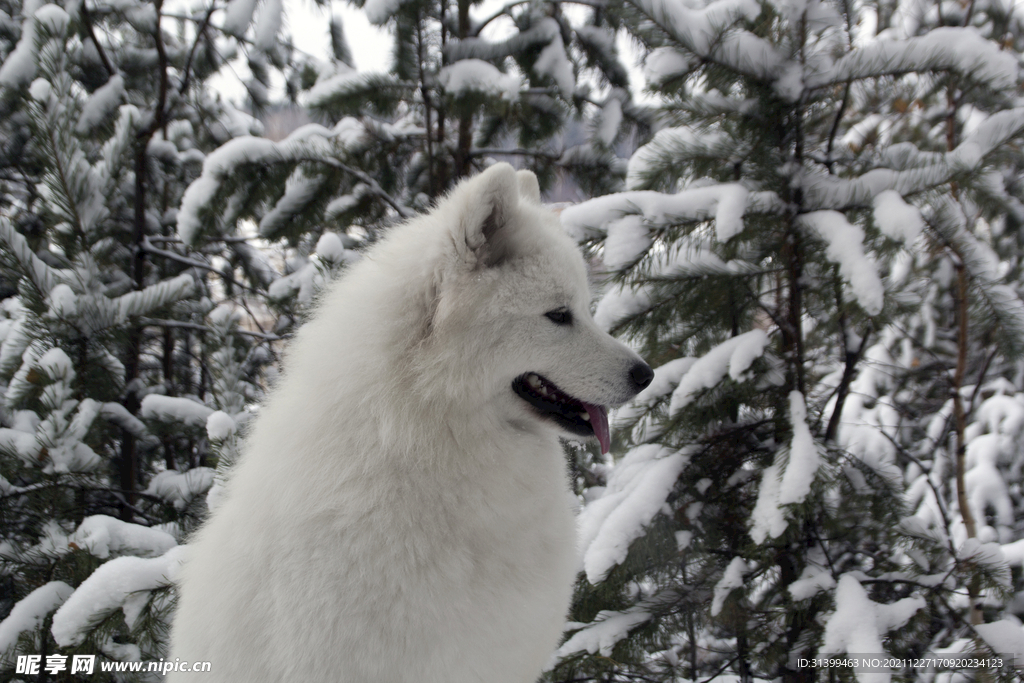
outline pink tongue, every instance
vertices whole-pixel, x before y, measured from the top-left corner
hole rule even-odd
[[[592,427],[600,445],[602,454],[606,454],[610,449],[610,435],[609,424],[606,409],[602,406],[581,402],[588,413]]]

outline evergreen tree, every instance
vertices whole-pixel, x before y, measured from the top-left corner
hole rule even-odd
[[[81,671],[71,674],[72,654],[90,654],[111,660],[157,659],[164,651],[173,575],[180,557],[178,543],[206,513],[206,493],[234,454],[236,434],[252,403],[260,398],[262,368],[273,359],[262,291],[277,275],[245,239],[211,244],[201,251],[186,253],[175,234],[176,209],[188,184],[198,175],[206,153],[233,137],[259,130],[256,120],[212,95],[206,83],[235,51],[291,72],[288,40],[277,41],[281,4],[263,3],[251,31],[254,3],[226,36],[212,21],[222,7],[213,3],[179,17],[159,3],[69,3],[65,6],[31,1],[0,4],[0,278],[3,300],[0,324],[0,680],[11,680],[18,655],[42,656],[39,671],[62,680],[96,680]],[[237,280],[230,264],[246,263],[264,280]]]
[[[697,8],[654,0],[630,0],[610,8],[643,46],[648,86],[663,99],[661,130],[629,160],[627,190],[564,210],[562,222],[602,259],[612,281],[595,312],[598,323],[630,339],[657,368],[654,383],[616,416],[618,445],[625,453],[615,464],[587,456],[579,463],[587,505],[581,516],[584,574],[578,586],[569,636],[558,652],[551,680],[707,680],[718,677],[806,680],[888,680],[914,671],[815,669],[798,661],[822,656],[947,653],[1009,654],[1024,639],[1009,596],[1021,589],[1019,540],[1024,510],[1007,485],[1021,470],[1019,374],[1024,317],[1019,288],[1019,140],[1024,121],[1016,96],[1018,24],[999,3],[976,3],[950,14],[950,5],[718,1]]]
[[[177,226],[184,242],[193,246],[234,235],[248,219],[258,224],[258,236],[273,242],[284,240],[295,250],[289,280],[270,293],[286,317],[297,319],[322,280],[315,269],[319,236],[336,232],[345,250],[374,239],[390,224],[425,209],[457,182],[501,158],[535,170],[545,188],[560,178],[569,178],[592,193],[620,189],[625,167],[613,147],[645,122],[645,110],[631,104],[626,73],[616,54],[613,32],[598,9],[574,26],[555,2],[511,3],[489,16],[474,16],[475,2],[430,0],[395,2],[372,0],[362,6],[372,22],[389,27],[395,42],[392,63],[386,74],[355,71],[339,19],[331,22],[333,57],[327,61],[307,59],[289,83],[317,122],[303,127],[278,143],[265,140],[235,140],[207,159],[201,179],[187,192]],[[506,31],[503,40],[484,37],[498,25]],[[331,240],[332,257],[351,259]],[[579,141],[573,131],[584,128],[587,139]]]

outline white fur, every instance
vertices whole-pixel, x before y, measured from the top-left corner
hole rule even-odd
[[[170,674],[167,681],[401,683],[533,683],[559,641],[576,567],[575,532],[563,455],[556,428],[510,389],[513,379],[528,371],[539,373],[579,399],[596,404],[618,404],[635,393],[626,376],[639,357],[593,325],[584,261],[553,215],[540,206],[535,177],[500,163],[456,188],[433,212],[397,228],[339,280],[292,343],[280,384],[261,411],[219,506],[191,542],[189,558],[180,575],[180,598],[172,633],[171,661],[212,661],[212,673]],[[565,305],[573,311],[574,325],[556,325],[543,314]]]

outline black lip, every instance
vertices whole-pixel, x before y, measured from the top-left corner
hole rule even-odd
[[[583,402],[563,392],[556,385],[537,373],[525,373],[512,381],[512,388],[514,392],[533,407],[540,415],[551,419],[562,428],[571,433],[582,436],[595,436],[591,422],[580,417],[580,412],[588,412]],[[528,385],[527,378],[531,375],[537,376],[548,391],[548,396],[544,396]]]

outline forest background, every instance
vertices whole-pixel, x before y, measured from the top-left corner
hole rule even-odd
[[[287,29],[281,0],[200,0],[174,4],[129,0],[0,0],[0,680],[96,680],[65,665],[75,653],[123,663],[163,657],[182,544],[216,502],[248,422],[273,383],[280,354],[322,288],[397,222],[427,208],[455,183],[500,159],[533,170],[594,267],[596,322],[629,342],[657,368],[653,385],[615,414],[612,455],[569,442],[566,458],[581,502],[581,570],[565,638],[544,676],[550,681],[926,681],[1017,680],[1024,658],[1024,312],[1021,58],[1024,11],[1009,0],[527,0],[484,6],[464,0],[368,0],[357,9],[394,39],[387,69],[358,71],[339,15],[326,24],[332,54],[319,57]],[[801,658],[884,654],[898,658],[1003,657],[1004,667],[895,666],[856,670],[808,668]],[[42,674],[26,677],[15,669],[22,655],[40,655]],[[228,71],[244,86],[237,101],[217,91]],[[305,124],[267,131],[283,110]],[[113,680],[148,680],[145,674],[119,673]]]

